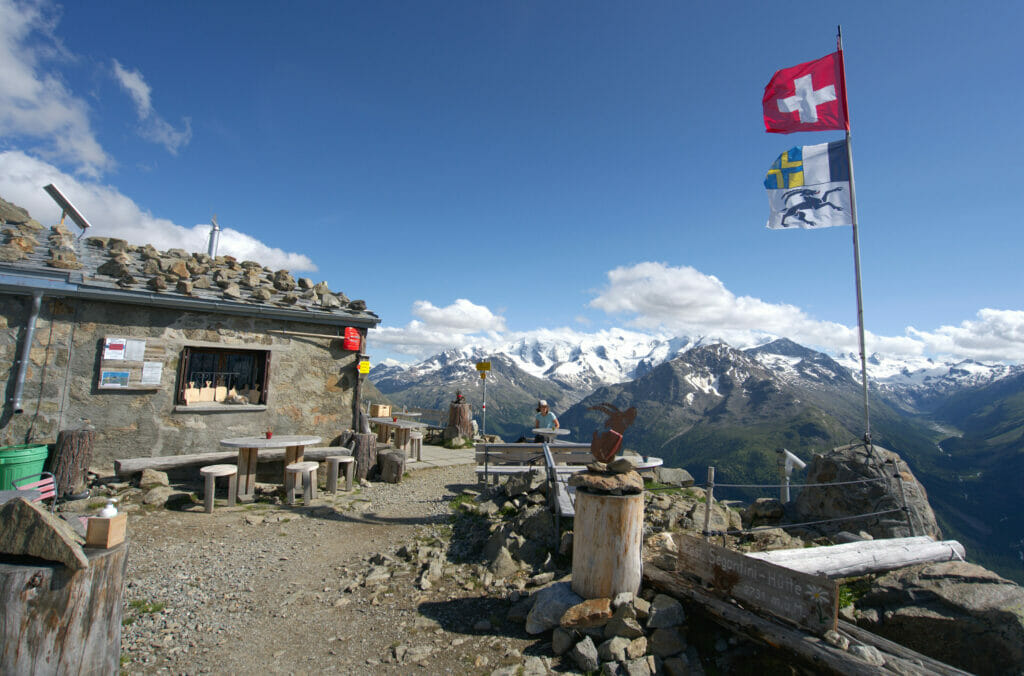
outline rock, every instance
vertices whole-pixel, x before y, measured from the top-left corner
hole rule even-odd
[[[690,676],[691,672],[686,655],[680,655],[664,659],[663,668],[666,676]]]
[[[546,507],[530,507],[518,521],[518,531],[528,539],[542,543],[554,543],[557,538],[553,515]]]
[[[548,668],[544,661],[541,657],[533,656],[529,656],[524,660],[520,674],[523,676],[546,676],[548,673]]]
[[[529,596],[514,603],[507,613],[507,619],[512,622],[524,624],[536,600],[536,596]]]
[[[665,629],[656,629],[648,639],[648,648],[651,653],[660,657],[664,658],[676,655],[686,650],[687,644],[684,636],[677,628],[669,628]]]
[[[687,470],[680,468],[659,467],[654,469],[655,480],[662,484],[683,487],[689,487],[694,485],[695,481],[691,474]]]
[[[1024,589],[986,569],[970,563],[952,561],[914,566],[891,572],[875,580],[870,589],[857,603],[859,614],[858,624],[871,631],[954,666],[980,674],[1016,673],[1024,664]]]
[[[405,472],[405,466],[406,456],[404,452],[389,452],[378,455],[378,465],[380,469],[380,474],[381,480],[387,483],[399,483]]]
[[[681,625],[685,620],[685,614],[681,603],[677,600],[664,594],[658,594],[654,599],[650,606],[649,617],[646,624],[648,629],[666,628]]]
[[[568,652],[579,638],[579,633],[562,627],[557,627],[553,630],[551,643],[554,654],[559,656]]]
[[[623,662],[624,673],[628,676],[651,676],[652,672],[651,668],[646,658],[641,657]]]
[[[587,672],[596,671],[600,666],[599,657],[595,646],[591,638],[587,636],[576,644],[568,654],[571,658],[582,671]]]
[[[0,531],[0,552],[7,554],[32,556],[51,561],[60,562],[72,570],[80,570],[88,567],[89,563],[81,546],[82,541],[68,524],[46,510],[38,503],[33,503],[23,498],[16,498],[0,506],[0,524],[4,524]]]
[[[630,639],[637,638],[645,634],[636,618],[636,609],[631,605],[623,605],[616,609],[612,618],[605,626],[604,631],[604,637],[609,638],[615,636],[621,636]]]
[[[501,546],[495,558],[488,567],[489,571],[499,578],[506,578],[518,572],[519,566],[513,558],[507,548]]]
[[[618,458],[607,465],[607,470],[616,474],[625,474],[634,471],[635,465],[628,458]]]
[[[561,619],[567,609],[582,602],[584,600],[572,591],[570,582],[566,581],[556,583],[536,593],[537,599],[527,617],[525,629],[528,634],[538,634],[558,626]]]
[[[598,654],[601,660],[618,662],[626,660],[626,650],[630,644],[630,640],[620,636],[615,636],[605,641],[598,646]]]
[[[639,658],[647,654],[648,642],[646,637],[639,637],[632,640],[626,650],[626,654],[627,658],[634,659]]]
[[[143,503],[147,505],[159,507],[165,506],[168,501],[177,491],[167,486],[156,485],[156,486],[147,491],[143,499]]]
[[[242,298],[241,290],[238,284],[233,282],[229,282],[223,291],[223,297],[228,299],[237,300]]]
[[[762,497],[757,499],[744,510],[742,517],[744,527],[753,527],[777,523],[783,519],[785,511],[783,505],[777,498],[770,498]]]
[[[636,596],[631,592],[621,592],[615,596],[611,603],[611,607],[616,610],[623,605],[632,604]]]
[[[504,485],[504,490],[507,496],[511,498],[538,490],[540,486],[544,484],[545,480],[544,476],[539,472],[531,471],[510,475]]]
[[[637,619],[646,621],[649,615],[651,605],[649,601],[641,597],[637,597],[633,603],[634,610],[636,614]]]
[[[815,454],[808,466],[806,484],[871,480],[867,483],[827,486],[807,486],[800,491],[795,502],[795,508],[799,522],[835,519],[846,516],[902,509],[901,485],[894,476],[894,462],[898,465],[909,512],[917,535],[928,535],[937,540],[942,540],[941,533],[924,490],[897,454],[874,444],[871,454],[863,443],[835,448],[825,454]],[[907,537],[911,535],[905,515],[900,511],[865,520],[837,521],[817,527],[827,533],[833,533],[852,528],[862,528],[874,537],[883,538]]]
[[[164,472],[151,469],[144,469],[140,475],[138,485],[140,489],[147,490],[159,486],[169,487],[169,482],[168,475]]]
[[[368,587],[386,583],[391,577],[391,571],[385,566],[375,566],[367,575],[364,581],[364,585]]]
[[[613,614],[609,599],[605,598],[589,599],[566,610],[560,621],[560,626],[567,628],[583,628],[603,626],[612,618]]]
[[[642,493],[644,488],[642,479],[638,473],[634,471],[622,474],[613,474],[588,471],[576,473],[569,478],[569,485],[574,486],[581,490],[585,490],[597,493],[605,493],[615,495]]]

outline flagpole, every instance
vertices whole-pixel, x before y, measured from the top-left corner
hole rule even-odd
[[[866,357],[864,320],[859,238],[853,160],[849,115],[847,104],[847,93],[842,43],[841,24],[837,29],[837,44],[842,82],[843,95],[842,100],[846,122],[846,136],[847,155],[850,183],[851,213],[854,260],[858,325],[863,391],[864,419],[864,440],[866,444],[871,444],[871,436],[868,391],[868,378]]]

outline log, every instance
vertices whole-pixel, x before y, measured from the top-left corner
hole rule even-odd
[[[77,430],[63,430],[58,433],[54,454],[52,469],[57,485],[59,498],[68,495],[78,495],[86,491],[86,475],[92,455],[92,449],[95,436],[95,432],[90,429],[81,429]]]
[[[640,587],[642,568],[642,542],[644,499],[642,493],[618,496],[578,490],[576,494],[572,566],[572,590],[584,599],[611,598],[622,592],[638,593]]]
[[[361,480],[365,479],[374,472],[377,465],[377,442],[376,437],[373,433],[368,434],[359,433],[354,435],[353,439],[352,454],[356,461],[355,476],[356,480]]]
[[[449,438],[457,435],[467,439],[472,439],[473,435],[472,428],[472,410],[470,404],[466,403],[454,403],[449,406],[448,425],[446,429],[445,436]]]
[[[128,543],[109,549],[85,549],[90,566],[76,572],[60,564],[25,558],[0,558],[0,674],[118,674],[123,609],[122,600],[127,563]]]
[[[965,548],[957,541],[934,542],[927,535],[918,537],[886,539],[849,543],[820,547],[751,553],[746,556],[761,560],[796,571],[835,578],[856,576],[886,571],[922,563],[965,559]]]

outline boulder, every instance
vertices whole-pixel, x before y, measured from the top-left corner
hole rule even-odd
[[[866,481],[859,483],[830,486],[808,486],[801,490],[795,503],[798,521],[816,521],[893,510],[890,514],[847,521],[837,521],[819,526],[819,530],[827,534],[847,530],[864,530],[876,538],[892,538],[925,535],[941,541],[942,535],[923,488],[897,454],[876,445],[870,447],[860,443],[836,448],[825,454],[815,454],[808,466],[806,484]],[[915,533],[910,531],[903,508],[900,479]]]
[[[566,610],[560,621],[560,626],[567,628],[585,628],[602,626],[610,620],[613,614],[609,598],[599,598],[597,599],[589,599]]]
[[[511,498],[538,490],[545,481],[544,475],[539,470],[510,475],[504,485],[504,490],[507,496]]]
[[[668,628],[682,624],[685,620],[685,612],[680,602],[674,598],[664,594],[658,594],[651,603],[648,620],[646,625],[648,629]]]
[[[654,469],[654,474],[656,481],[662,484],[684,487],[689,487],[694,485],[695,481],[691,474],[686,470],[681,468],[659,467]]]
[[[541,633],[558,626],[562,617],[569,608],[583,602],[582,598],[572,591],[570,582],[564,581],[556,583],[537,592],[536,600],[527,617],[525,629],[527,633],[533,635]],[[596,647],[594,653],[596,659]]]
[[[958,561],[913,566],[892,572],[876,579],[867,593],[856,602],[858,624],[866,629],[961,669],[980,674],[998,674],[1019,673],[1024,669],[1024,589],[977,565]]]
[[[146,490],[159,486],[169,486],[169,480],[166,472],[146,468],[142,471],[139,477],[139,488]]]
[[[779,523],[783,518],[785,514],[785,510],[783,505],[780,500],[773,498],[762,497],[757,499],[745,509],[742,516],[742,520],[745,527],[753,527]]]
[[[82,540],[69,525],[36,503],[20,498],[14,498],[0,507],[0,522],[3,526],[0,530],[0,553],[23,556],[31,556],[61,563],[73,570],[86,569],[90,565],[81,545]]]

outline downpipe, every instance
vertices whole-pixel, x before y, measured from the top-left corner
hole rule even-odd
[[[42,291],[33,291],[32,303],[24,340],[17,365],[18,370],[16,377],[14,390],[11,402],[14,414],[23,414],[22,396],[31,347],[34,339],[35,326],[41,309]]]

